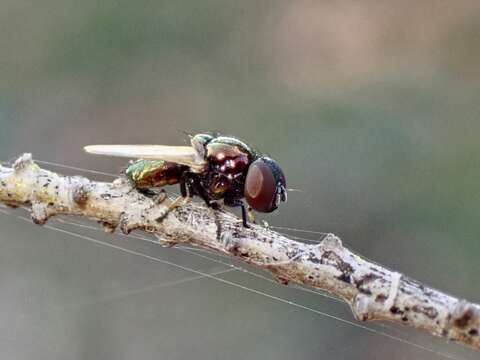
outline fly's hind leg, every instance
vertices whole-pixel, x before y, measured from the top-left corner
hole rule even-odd
[[[180,186],[181,195],[176,198],[169,204],[167,209],[161,216],[156,219],[157,222],[161,222],[168,214],[176,208],[184,205],[188,203],[191,199],[193,194],[191,182],[191,179],[188,173],[184,173],[181,177],[179,182]]]
[[[163,202],[167,197],[166,191],[164,189],[160,189],[157,191],[156,189],[152,188],[136,188],[136,192],[137,191],[143,195],[150,198],[157,204],[159,204]]]
[[[208,207],[214,210],[219,210],[221,206],[218,202],[212,199],[209,195],[207,191],[203,186],[200,181],[196,178],[197,179],[192,179],[192,190],[194,190],[196,195],[200,196],[207,206]]]

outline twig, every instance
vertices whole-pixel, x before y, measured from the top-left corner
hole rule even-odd
[[[125,234],[137,229],[161,235],[160,244],[171,246],[181,243],[189,243],[235,257],[255,266],[269,270],[277,280],[285,284],[292,281],[327,291],[348,303],[356,319],[363,321],[372,320],[388,320],[423,329],[434,335],[464,344],[480,350],[480,306],[454,297],[428,287],[403,275],[366,260],[343,246],[341,240],[333,234],[329,234],[317,245],[307,244],[295,241],[273,231],[257,225],[244,229],[240,220],[227,212],[209,209],[202,205],[194,203],[183,205],[168,213],[169,198],[161,201],[146,197],[133,189],[125,180],[117,179],[113,183],[95,182],[82,177],[66,177],[40,168],[33,162],[30,154],[25,154],[14,163],[12,168],[0,166],[0,202],[12,206],[30,206],[33,222],[43,224],[52,216],[62,214],[85,216],[99,221],[107,231],[112,232],[119,227]]]

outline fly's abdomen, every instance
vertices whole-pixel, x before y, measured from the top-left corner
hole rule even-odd
[[[144,188],[161,187],[167,185],[172,185],[178,183],[184,171],[188,170],[188,167],[176,163],[159,160],[138,160],[133,163],[126,169],[125,174],[135,187],[140,188]]]

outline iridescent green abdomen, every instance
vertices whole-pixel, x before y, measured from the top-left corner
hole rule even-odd
[[[128,178],[136,188],[146,188],[161,187],[167,185],[173,185],[179,183],[181,176],[189,167],[175,163],[159,160],[138,160],[133,163],[126,169],[125,173]]]

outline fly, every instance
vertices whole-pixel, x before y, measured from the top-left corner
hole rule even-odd
[[[276,161],[267,156],[256,151],[240,140],[236,138],[207,133],[202,133],[191,137],[191,146],[137,145],[93,145],[84,147],[87,153],[139,159],[129,165],[125,171],[125,175],[136,189],[143,192],[169,185],[179,184],[182,197],[187,199],[193,196],[200,196],[210,208],[218,209],[221,199],[226,206],[241,208],[243,225],[248,227],[245,199],[250,209],[260,212],[269,213],[277,209],[280,202],[285,202],[287,198],[286,182],[284,174]]]

